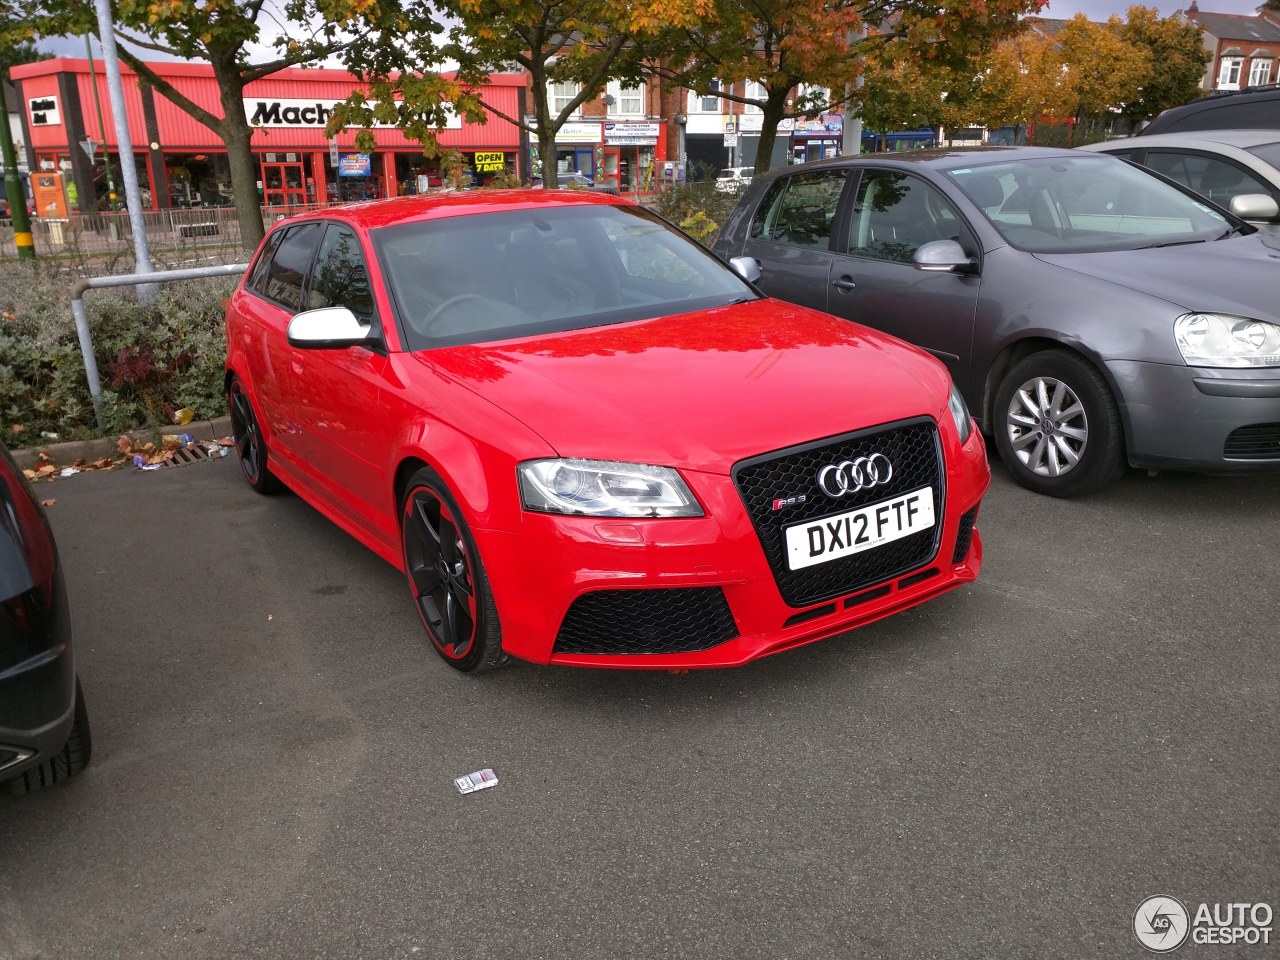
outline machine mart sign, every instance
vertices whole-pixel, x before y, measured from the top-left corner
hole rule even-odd
[[[244,98],[245,115],[252,126],[284,128],[322,128],[326,126],[333,110],[339,101],[324,101],[313,99],[274,99]],[[461,118],[452,111],[447,111],[446,129],[461,129]],[[374,126],[385,128],[394,127],[394,124],[378,123]],[[374,106],[376,102],[370,100],[369,105]]]
[[[55,126],[61,123],[57,97],[52,95],[28,99],[30,121],[32,126]]]

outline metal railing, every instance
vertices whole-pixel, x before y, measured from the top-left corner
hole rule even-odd
[[[141,217],[152,252],[186,253],[194,249],[220,246],[241,247],[241,233],[235,207],[197,207],[147,211]],[[37,256],[112,254],[128,252],[132,249],[131,218],[126,211],[116,213],[74,214],[66,218],[32,218],[32,230]],[[339,205],[331,203],[261,208],[264,228],[281,218]],[[17,251],[11,219],[0,219],[0,258],[16,257]]]

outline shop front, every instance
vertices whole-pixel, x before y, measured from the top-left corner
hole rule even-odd
[[[377,147],[371,152],[357,151],[353,129],[327,139],[324,131],[333,107],[359,85],[356,78],[342,70],[293,68],[281,71],[247,86],[243,110],[253,129],[251,146],[257,166],[256,198],[264,207],[283,208],[420,193],[443,186],[440,159],[424,157],[422,147],[393,127],[379,126],[372,131]],[[85,60],[62,58],[18,66],[11,71],[19,90],[25,137],[40,169],[60,175],[69,210],[87,212],[110,208],[112,186],[122,206],[123,191],[108,92],[102,71]],[[135,159],[145,208],[227,207],[235,203],[225,145],[211,132],[124,68],[126,116],[137,152]],[[484,124],[472,124],[453,114],[437,136],[441,148],[460,152],[468,182],[480,184],[502,172],[520,175],[520,129],[492,114]],[[216,114],[221,110],[216,82],[208,65],[192,63],[158,63],[152,65],[175,91]],[[518,115],[524,76],[517,74],[494,74],[481,98],[506,116]],[[100,128],[92,103],[96,85],[105,118]]]
[[[654,175],[654,162],[662,127],[660,122],[604,122],[603,127],[603,181],[616,187],[621,191],[629,192],[649,189]]]
[[[814,119],[795,119],[791,137],[792,153],[792,162],[797,163],[837,157],[841,154],[843,137],[843,114],[827,114]]]

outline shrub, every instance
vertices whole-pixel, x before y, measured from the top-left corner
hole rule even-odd
[[[109,288],[87,292],[84,301],[102,383],[106,434],[171,423],[173,410],[190,406],[200,418],[213,418],[225,412],[221,377],[225,358],[224,301],[234,287],[234,277],[163,284],[155,305],[138,304],[135,288]],[[70,306],[70,288],[77,278],[69,268],[56,262],[39,261],[8,268],[0,276],[0,427],[9,446],[40,444],[42,431],[57,433],[61,439],[76,439],[99,435]]]
[[[667,220],[680,226],[692,237],[708,247],[712,245],[737,203],[738,193],[718,190],[714,181],[704,181],[675,184],[665,187],[649,205]]]

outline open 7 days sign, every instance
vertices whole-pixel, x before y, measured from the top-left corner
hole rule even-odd
[[[324,101],[313,99],[274,99],[244,98],[245,115],[252,126],[284,128],[322,128],[327,124],[333,109],[339,101]],[[445,129],[461,129],[462,124],[459,115],[447,110]],[[395,125],[378,123],[378,127],[387,127]],[[370,100],[369,105],[373,106],[375,102]]]

